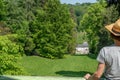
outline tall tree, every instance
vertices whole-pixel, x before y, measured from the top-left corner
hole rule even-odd
[[[75,48],[77,43],[76,38],[77,40],[77,19],[75,15],[75,12],[73,8],[71,8],[69,9],[71,16],[72,20],[73,18],[74,23],[76,23],[73,28],[71,32],[71,35],[72,37],[68,47],[68,52],[72,54],[76,53],[75,52]]]
[[[105,25],[113,23],[118,17],[118,11],[117,11],[115,6],[114,5],[110,7],[106,8],[106,4],[105,0],[99,0],[99,2],[91,6],[90,7],[88,11],[84,16],[81,22],[81,26],[87,33],[88,41],[90,45],[90,49],[91,53],[97,53],[103,46],[110,45],[112,42],[109,36],[109,35],[104,27]]]
[[[119,17],[120,15],[120,0],[106,0],[108,4],[108,8],[109,7],[113,5],[115,5],[115,8],[116,6],[118,13],[119,11]]]
[[[36,21],[35,20],[31,26],[35,26],[31,31],[33,34],[35,44],[36,42],[36,47],[35,51],[38,51],[41,56],[43,56],[51,58],[62,58],[65,52],[66,53],[67,53],[68,47],[70,45],[68,45],[72,38],[72,34],[71,33],[73,29],[74,25],[74,23],[67,8],[66,8],[60,4],[59,0],[45,0],[44,3],[45,4],[40,6],[42,6],[42,8],[37,10]]]
[[[82,19],[80,24],[82,25],[79,27],[83,27],[80,29],[84,28],[82,29],[85,30],[87,33],[88,41],[91,54],[92,53],[97,53],[98,51],[98,46],[100,37],[99,36],[101,35],[99,35],[102,29],[103,25],[103,18],[105,17],[102,16],[104,11],[105,11],[105,10],[104,6],[98,3],[91,5],[88,10],[88,11],[83,17],[83,19]]]
[[[11,12],[8,8],[7,1],[8,0],[0,0],[0,75],[22,75],[27,73],[23,70],[23,69],[18,63],[20,57],[23,52],[24,52],[21,46],[15,42],[11,40],[13,40],[13,35],[9,34],[9,36],[7,35],[9,30],[8,26],[8,24],[6,28],[5,24],[7,21],[5,20],[9,20],[10,16],[9,18],[10,15],[8,15],[8,11]],[[14,17],[12,14],[11,17]],[[13,6],[8,6],[11,7]]]
[[[5,6],[3,0],[0,0],[0,22],[5,18],[6,12]]]
[[[23,28],[21,29],[24,33],[25,37],[24,35],[22,40],[24,43],[24,50],[26,55],[31,55],[33,48],[34,50],[35,45],[33,41],[33,40],[30,30],[31,26],[33,28],[35,27],[30,25],[32,21],[36,19],[35,17],[36,5],[38,5],[34,2],[38,0],[19,0],[18,3],[18,5],[22,12],[23,22],[22,20],[23,26]]]
[[[18,7],[18,0],[5,0],[6,10],[7,8],[7,14],[6,23],[9,28],[10,26],[10,28],[12,32],[12,33],[16,33],[18,30],[22,28],[22,18],[20,14],[21,14],[20,9]]]
[[[9,28],[5,26],[5,21],[7,17],[6,18],[7,14],[6,5],[5,6],[4,0],[0,0],[0,35],[4,35],[10,33],[10,29]]]

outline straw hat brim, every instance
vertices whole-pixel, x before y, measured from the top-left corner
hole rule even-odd
[[[120,36],[120,34],[116,34],[116,33],[112,31],[112,29],[114,25],[114,24],[115,23],[111,24],[104,27],[114,35],[116,36]]]

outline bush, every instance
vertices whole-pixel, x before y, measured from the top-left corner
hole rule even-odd
[[[22,53],[24,52],[22,46],[19,45],[14,42],[11,41],[8,37],[8,35],[4,35],[6,36],[0,36],[0,74],[3,75],[3,74],[10,75],[20,75],[25,74],[25,72],[22,67],[21,68],[18,61],[20,58]],[[9,37],[11,36],[13,35],[9,35]]]
[[[20,46],[18,47],[22,49],[22,56],[24,52],[25,55],[34,55],[33,52],[34,47],[35,49],[35,45],[32,38],[27,36],[28,35],[15,34],[13,35],[7,35],[9,39],[13,42],[14,42],[18,45]]]
[[[18,61],[20,58],[21,57],[17,57],[13,55],[5,53],[5,52],[0,51],[0,75],[23,75],[27,74],[22,67],[21,68],[19,63],[18,65],[19,62]]]
[[[16,55],[19,56],[17,55],[21,56],[24,52],[23,47],[20,45],[14,42],[9,39],[10,37],[13,38],[11,37],[15,35],[7,35],[3,36],[0,36],[0,50],[6,52],[4,53]]]

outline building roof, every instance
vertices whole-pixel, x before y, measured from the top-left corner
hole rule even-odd
[[[89,47],[88,42],[83,42],[83,44],[78,44],[77,47],[88,47],[88,45]]]

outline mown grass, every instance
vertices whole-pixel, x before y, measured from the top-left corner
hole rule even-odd
[[[74,77],[82,77],[87,73],[92,73],[96,70],[97,66],[97,61],[96,61],[94,56],[89,56],[85,55],[77,56],[66,55],[64,59],[49,59],[36,56],[27,56],[23,57],[21,61],[19,61],[23,64],[22,65],[29,74],[33,76],[59,76]]]

